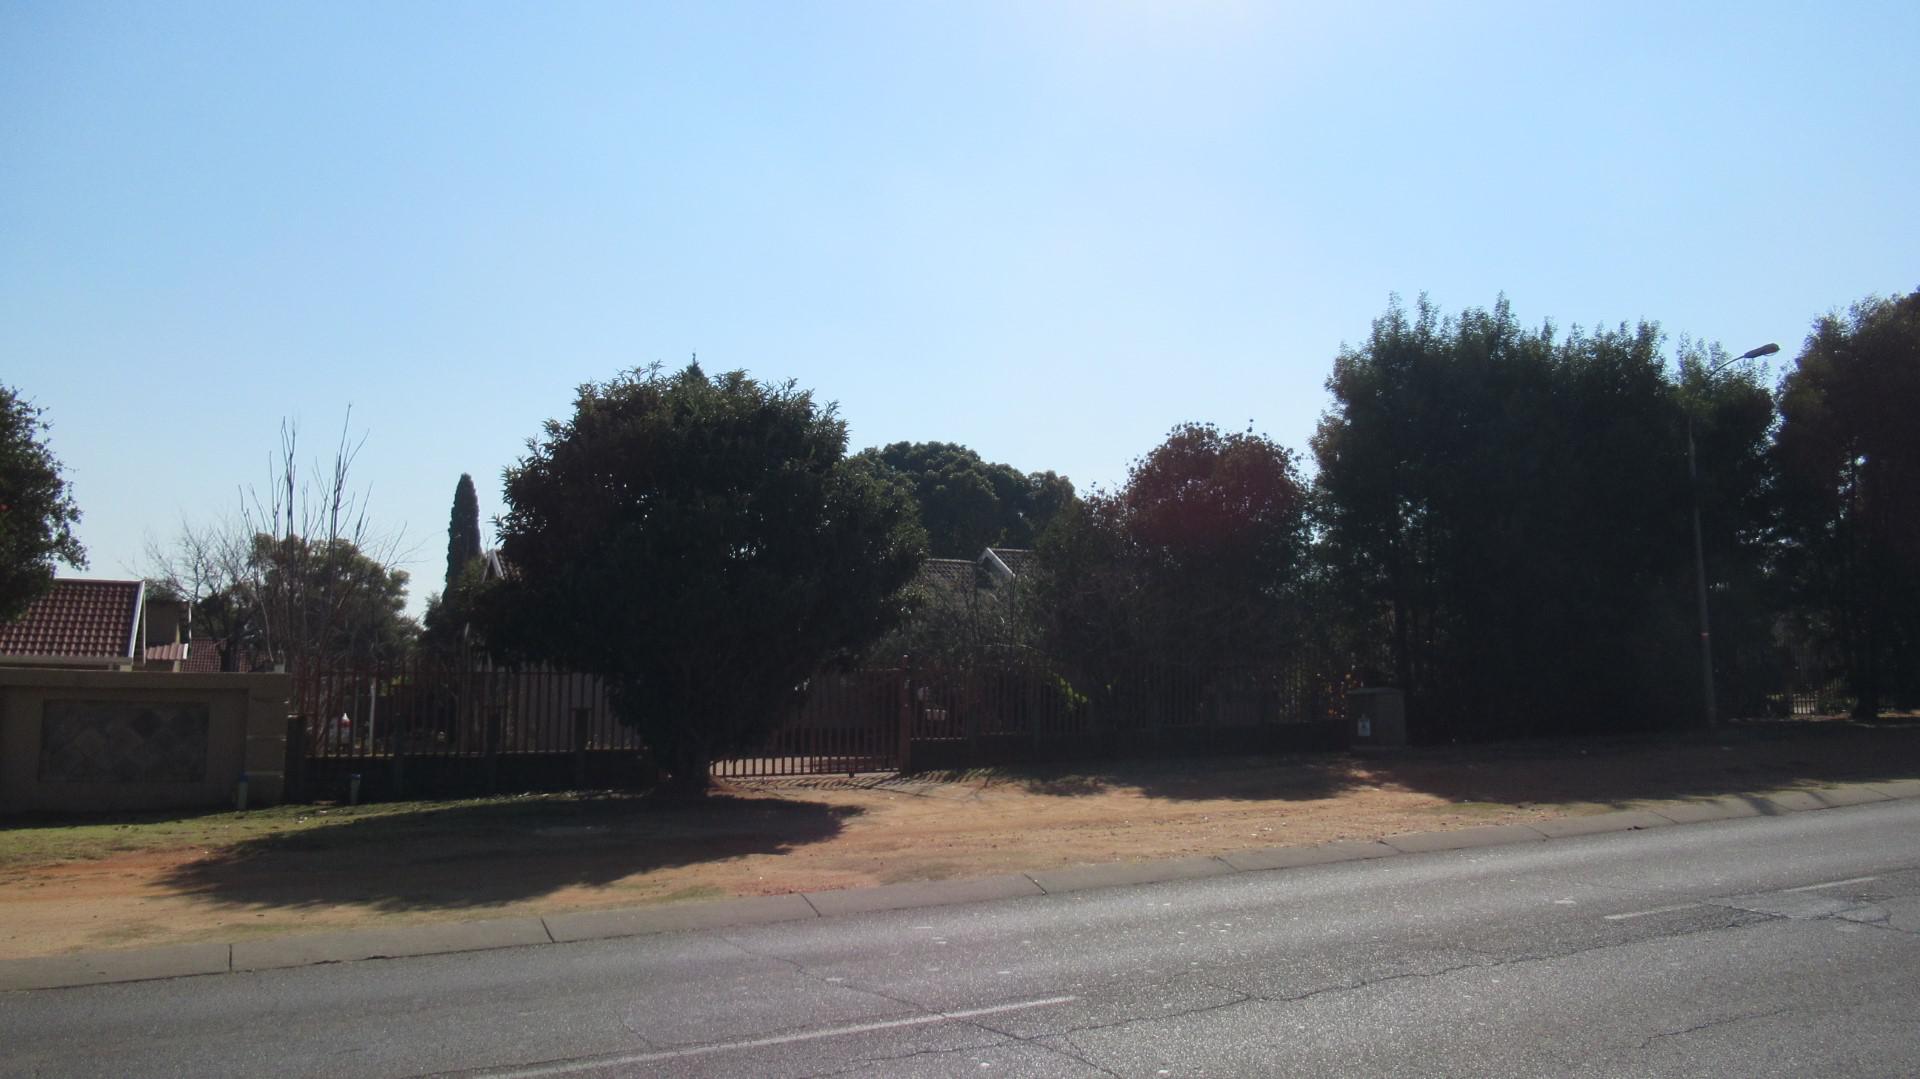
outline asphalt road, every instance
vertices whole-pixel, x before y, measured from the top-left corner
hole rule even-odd
[[[387,1076],[453,1072],[523,1076],[1122,1075],[1917,1075],[1920,1063],[1920,800],[1048,897],[708,932],[0,995],[0,1075],[242,1075]]]

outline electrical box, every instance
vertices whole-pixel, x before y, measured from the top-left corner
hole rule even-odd
[[[1404,700],[1404,692],[1396,688],[1381,687],[1349,690],[1347,696],[1348,715],[1351,723],[1350,742],[1354,747],[1398,747],[1407,745]]]

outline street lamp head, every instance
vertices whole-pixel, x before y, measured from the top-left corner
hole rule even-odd
[[[1737,358],[1741,360],[1754,359],[1774,354],[1780,351],[1780,345],[1771,342],[1750,350]]]

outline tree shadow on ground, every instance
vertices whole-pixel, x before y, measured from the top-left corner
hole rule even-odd
[[[1785,788],[1920,776],[1920,726],[1801,720],[1737,722],[1711,732],[1676,732],[1519,741],[1348,753],[1136,759],[920,773],[914,781],[1007,785],[1031,794],[1070,797],[1134,790],[1144,797],[1177,801],[1214,800],[1297,802],[1330,798],[1357,789],[1399,789],[1429,794],[1455,804],[1502,806],[1596,805],[1616,808],[1647,801],[1700,799]]]
[[[250,908],[298,911],[345,904],[391,912],[463,910],[538,898],[566,888],[603,886],[635,874],[720,861],[755,854],[777,854],[834,837],[860,808],[774,798],[713,795],[696,802],[659,802],[643,797],[504,799],[429,807],[345,820],[241,841],[169,870],[160,880],[165,887],[207,901]]]
[[[1228,799],[1239,800],[1311,801],[1335,796],[1355,783],[1352,759],[1344,754],[1316,753],[1288,755],[1231,755],[1097,760],[1071,764],[1043,764],[917,773],[904,782],[927,784],[970,784],[989,790],[999,785],[1033,795],[1060,797],[1094,796],[1132,790],[1144,797],[1180,801]]]
[[[1526,805],[1582,804],[1618,808],[1649,801],[1696,800],[1792,788],[1920,777],[1920,727],[1803,720],[1734,722],[1714,731],[1581,738],[1409,750],[1360,759],[1375,782],[1439,796],[1451,802]]]

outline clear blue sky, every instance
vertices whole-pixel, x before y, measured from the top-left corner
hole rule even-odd
[[[95,576],[142,570],[144,538],[233,512],[244,484],[263,484],[282,416],[297,418],[318,453],[351,403],[374,517],[414,551],[415,609],[439,583],[452,490],[462,470],[476,476],[485,517],[499,511],[499,474],[580,383],[655,360],[794,379],[840,405],[857,447],[897,440],[957,440],[993,459],[1107,485],[1182,420],[1255,427],[1304,451],[1333,355],[1399,294],[1427,292],[1448,311],[1508,295],[1522,320],[1589,325],[1643,319],[1738,350],[1773,339],[1794,353],[1812,317],[1863,297],[1920,287],[1920,4],[1335,4],[1166,2],[878,4],[67,3],[0,4],[0,378],[44,406],[81,507]]]

